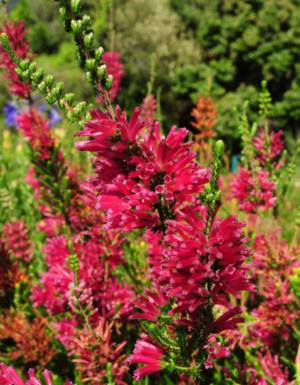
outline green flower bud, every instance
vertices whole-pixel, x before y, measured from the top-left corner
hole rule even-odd
[[[30,64],[29,60],[27,59],[23,59],[25,60],[21,60],[19,64],[19,67],[24,71],[28,69]]]
[[[30,71],[28,70],[24,70],[26,71],[23,71],[21,76],[23,80],[29,81],[30,79]]]
[[[91,26],[91,18],[90,16],[85,14],[86,15],[83,15],[82,21],[84,26],[87,27]]]
[[[113,81],[113,77],[112,75],[108,75],[107,79],[106,77],[105,86],[105,88],[108,92],[111,89]]]
[[[59,10],[59,12],[62,18],[64,19],[66,16],[66,8],[64,7],[60,7]]]
[[[106,78],[106,65],[104,64],[100,66],[97,69],[97,74],[100,79],[102,79]]]
[[[33,73],[37,70],[37,66],[36,62],[32,62],[29,66],[29,70],[32,74]]]
[[[51,88],[53,84],[54,80],[54,77],[51,75],[47,75],[45,79],[45,84],[46,82],[47,87]]]
[[[33,81],[37,83],[40,83],[44,76],[44,71],[41,69],[38,70],[31,75],[33,76],[31,76]]]
[[[69,93],[65,95],[65,99],[68,104],[72,106],[74,102],[74,93]]]
[[[47,91],[47,86],[45,81],[42,81],[38,86],[38,90],[42,93],[40,94],[45,94]]]
[[[93,71],[95,67],[96,63],[96,60],[94,59],[88,59],[86,62],[86,66],[89,71]]]
[[[224,142],[221,140],[217,140],[216,144],[215,145],[215,150],[216,154],[218,157],[222,157],[224,152]]]
[[[71,28],[74,34],[77,35],[79,33],[82,26],[82,21],[80,20],[72,20],[71,23]]]
[[[84,44],[86,48],[91,48],[93,44],[94,40],[94,35],[92,31],[91,33],[90,33],[85,36],[84,37]]]
[[[95,57],[97,61],[100,61],[104,52],[104,48],[102,47],[100,47],[96,49],[95,53]]]
[[[71,8],[74,13],[77,13],[79,11],[80,5],[80,0],[71,0]]]

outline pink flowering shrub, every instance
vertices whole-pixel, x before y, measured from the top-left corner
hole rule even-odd
[[[72,385],[68,377],[75,383],[93,385],[129,385],[140,381],[148,384],[238,384],[243,385],[292,384],[298,365],[287,364],[295,361],[298,342],[297,330],[300,311],[298,297],[290,278],[299,268],[299,249],[296,236],[290,243],[284,240],[275,218],[269,213],[278,203],[278,174],[284,167],[282,134],[265,130],[254,133],[244,124],[243,139],[243,164],[232,183],[232,192],[241,210],[233,214],[228,197],[222,200],[220,177],[225,145],[218,139],[214,144],[214,154],[209,167],[200,165],[187,129],[173,126],[164,134],[161,123],[155,120],[156,99],[151,94],[130,114],[112,103],[119,92],[123,69],[119,53],[93,49],[93,35],[89,17],[81,14],[80,1],[60,1],[61,11],[67,31],[72,31],[81,65],[86,71],[88,80],[97,94],[95,108],[89,108],[84,101],[74,105],[74,96],[63,92],[63,86],[38,70],[34,62],[21,60],[31,56],[23,23],[4,22],[0,60],[12,93],[22,101],[24,107],[17,117],[18,135],[29,165],[25,178],[38,213],[35,221],[22,216],[1,222],[0,263],[0,359],[0,383],[6,385]],[[56,104],[76,128],[76,146],[79,162],[72,163],[46,117],[35,105],[34,90],[39,91],[50,104]],[[261,218],[271,218],[272,231],[258,227]],[[85,154],[91,155],[92,175],[86,173]],[[36,375],[45,366],[53,371],[53,377],[47,369]],[[29,380],[22,380],[29,367]],[[248,229],[244,222],[253,223]]]

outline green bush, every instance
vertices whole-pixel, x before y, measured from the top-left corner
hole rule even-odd
[[[234,107],[242,104],[242,99],[248,98],[252,106],[256,105],[254,87],[259,88],[261,80],[266,79],[275,102],[272,114],[275,118],[279,127],[296,132],[300,122],[300,67],[299,63],[300,53],[300,0],[254,0],[250,1],[228,0],[170,0],[173,7],[185,22],[188,30],[192,32],[202,50],[202,61],[194,66],[189,65],[177,70],[173,78],[173,90],[183,98],[190,98],[194,101],[198,94],[210,94],[216,98],[218,102],[219,118],[218,129],[221,134],[236,137],[235,122],[229,118]]]

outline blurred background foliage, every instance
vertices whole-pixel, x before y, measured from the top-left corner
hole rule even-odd
[[[217,132],[233,148],[233,152],[238,152],[238,141],[237,118],[244,101],[248,99],[253,119],[255,118],[258,92],[262,80],[266,79],[274,101],[272,115],[274,119],[273,125],[292,135],[296,136],[300,120],[300,0],[254,0],[248,1],[228,0],[85,0],[84,5],[94,18],[94,27],[100,43],[107,49],[120,51],[125,68],[125,75],[122,82],[122,89],[117,101],[130,112],[135,105],[140,104],[144,96],[151,90],[161,102],[162,120],[165,128],[174,123],[190,127],[190,113],[199,95],[211,96],[216,100],[218,113]],[[75,91],[80,98],[92,96],[83,74],[74,61],[75,50],[70,40],[63,30],[58,14],[57,3],[53,1],[37,0],[9,0],[11,17],[15,19],[24,18],[29,31],[30,43],[40,65],[66,83],[66,89]],[[0,104],[8,99],[0,84]]]

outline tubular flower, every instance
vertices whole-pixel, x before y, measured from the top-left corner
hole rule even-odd
[[[278,169],[282,164],[280,161],[278,164],[278,160],[284,148],[285,144],[283,137],[283,133],[282,129],[277,132],[272,131],[269,135],[266,135],[265,129],[261,129],[256,137],[254,137],[253,142],[255,148],[257,152],[257,156],[261,166],[263,167],[267,164],[270,166],[274,166]]]
[[[146,334],[142,334],[140,339],[136,342],[133,354],[129,356],[128,361],[131,364],[143,364],[143,366],[135,370],[134,375],[135,380],[138,381],[142,378],[151,374],[158,372],[162,370],[163,365],[162,361],[164,354],[163,350],[149,338]]]
[[[28,230],[24,222],[22,220],[6,223],[3,227],[3,238],[5,245],[6,249],[9,250],[9,253],[16,258],[28,263],[32,259],[32,254],[30,241],[28,235]]]
[[[35,373],[33,369],[30,369],[28,372],[29,377],[28,380],[24,381],[21,379],[14,368],[3,365],[5,364],[0,363],[0,381],[1,385],[41,385],[41,382],[36,378]],[[43,373],[44,379],[46,383],[46,385],[53,385],[53,383],[51,377],[51,373],[47,370],[46,369]],[[68,380],[63,384],[66,385],[74,385]]]
[[[147,128],[151,128],[155,120],[156,108],[156,102],[155,98],[153,94],[148,94],[143,100],[141,107],[141,117],[143,121],[144,121]]]
[[[90,382],[93,384],[101,384],[112,374],[114,381],[117,385],[126,385],[123,379],[128,370],[128,366],[126,362],[126,356],[122,352],[122,351],[127,342],[123,342],[118,344],[112,341],[113,323],[108,323],[104,318],[100,318],[97,324],[95,325],[93,334],[86,326],[81,330],[74,328],[72,337],[69,341],[67,348],[73,357],[73,361],[84,383],[85,382]]]
[[[167,220],[175,217],[176,210],[194,201],[196,195],[202,192],[204,185],[209,179],[209,170],[200,167],[194,162],[195,154],[190,149],[191,144],[183,141],[189,133],[185,128],[179,129],[172,127],[166,138],[161,136],[159,124],[156,123],[151,133],[143,140],[139,138],[138,134],[144,126],[143,122],[139,120],[139,110],[135,111],[130,121],[126,121],[126,116],[117,108],[117,122],[110,120],[101,113],[96,113],[96,118],[86,125],[86,129],[78,135],[91,137],[93,139],[77,143],[78,149],[96,152],[95,169],[97,176],[94,180],[99,192],[97,208],[106,210],[108,227],[113,228],[121,228],[127,230],[142,227],[164,229]]]
[[[28,99],[30,94],[30,85],[23,83],[25,82],[20,81],[15,71],[16,66],[11,59],[8,53],[0,46],[0,68],[6,70],[5,76],[9,83],[9,89],[12,94],[24,99]],[[26,34],[24,22],[22,21],[13,23],[14,22],[5,23],[1,31],[7,34],[10,44],[14,52],[18,58],[23,59],[28,58],[29,54],[29,43],[25,37]]]
[[[192,208],[186,209],[179,221],[168,220],[168,227],[165,235],[162,239],[162,248],[155,247],[150,250],[151,254],[157,252],[161,253],[157,256],[150,255],[150,264],[154,260],[156,264],[152,268],[152,277],[158,285],[163,286],[166,294],[169,298],[178,298],[178,311],[186,311],[193,315],[197,308],[207,303],[210,297],[215,304],[229,305],[228,295],[238,296],[241,291],[252,289],[246,277],[247,268],[242,266],[242,262],[248,257],[249,251],[245,244],[247,240],[242,237],[242,224],[233,217],[222,220],[216,220],[207,239],[204,234],[206,210],[204,206],[199,210]]]
[[[276,186],[275,183],[269,180],[269,173],[266,171],[260,170],[256,176],[252,176],[250,171],[249,171],[241,167],[239,171],[235,176],[235,178],[232,183],[232,195],[237,199],[239,203],[240,209],[246,212],[255,213],[259,207],[265,211],[275,206],[277,199],[275,195],[275,190]]]
[[[49,363],[55,354],[53,347],[51,345],[50,337],[47,333],[46,321],[44,318],[40,317],[35,318],[29,322],[21,312],[20,313],[14,314],[6,313],[1,316],[0,321],[0,340],[10,339],[14,342],[14,346],[4,355],[11,360],[17,360],[22,361],[25,363],[35,363],[39,366],[43,367]]]
[[[54,142],[51,136],[48,124],[37,110],[31,108],[26,112],[22,113],[17,117],[17,121],[18,125],[23,132],[25,138],[30,144],[33,149],[39,153],[41,159],[45,160],[50,158],[50,154],[54,149]]]

